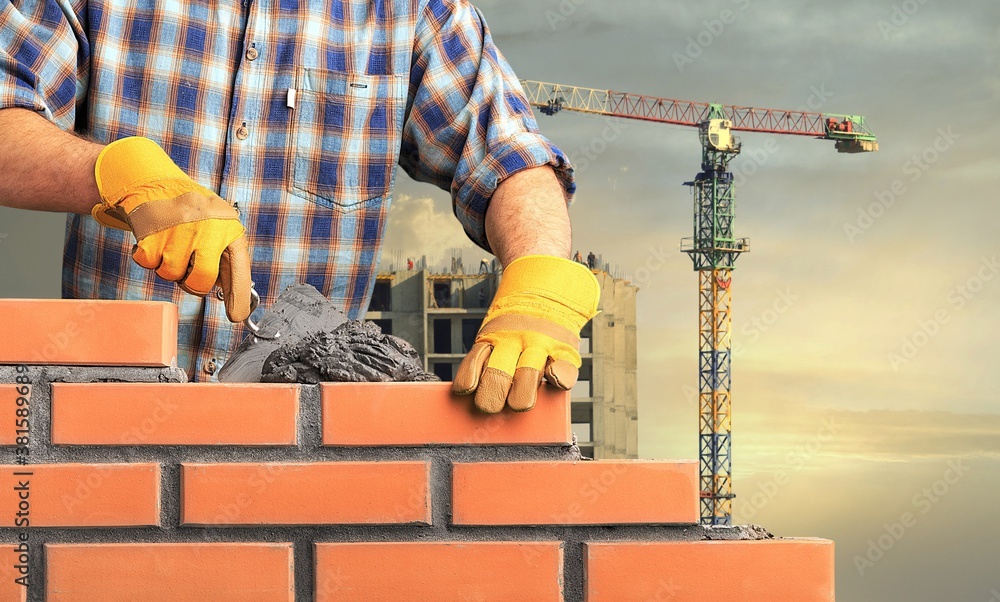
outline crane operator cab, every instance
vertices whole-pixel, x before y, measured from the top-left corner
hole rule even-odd
[[[700,138],[704,147],[715,151],[722,152],[739,153],[741,144],[738,138],[732,135],[731,130],[733,124],[731,120],[721,119],[708,119],[700,124],[699,128]]]

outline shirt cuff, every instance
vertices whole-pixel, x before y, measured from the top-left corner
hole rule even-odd
[[[564,194],[567,203],[571,203],[576,190],[574,170],[567,156],[543,135],[532,132],[521,132],[491,147],[487,155],[467,180],[454,195],[454,209],[456,215],[470,239],[486,251],[491,252],[485,230],[485,217],[491,199],[499,184],[516,173],[530,169],[547,165],[553,167]]]
[[[39,95],[33,89],[29,89],[21,86],[6,86],[4,82],[0,84],[0,109],[19,108],[27,109],[36,112],[51,120],[51,115]]]

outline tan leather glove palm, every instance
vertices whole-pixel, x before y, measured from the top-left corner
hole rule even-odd
[[[92,216],[106,226],[133,232],[137,241],[132,258],[142,267],[154,270],[163,279],[176,282],[184,291],[203,297],[217,284],[222,288],[228,317],[232,322],[243,322],[250,314],[250,265],[248,245],[237,211],[216,194],[192,181],[155,142],[145,138],[133,137],[119,140],[107,146],[98,157],[95,170],[96,179],[103,203],[93,207]]]
[[[499,288],[473,346],[460,365],[453,384],[453,391],[460,395],[475,394],[475,405],[486,413],[499,413],[507,404],[515,411],[526,411],[534,408],[538,389],[544,378],[549,384],[565,390],[571,389],[576,383],[581,360],[579,353],[579,334],[584,325],[597,314],[599,286],[592,272],[585,266],[569,260],[550,256],[526,256],[511,262],[504,270]]]

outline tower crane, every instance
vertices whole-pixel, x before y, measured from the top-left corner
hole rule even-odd
[[[735,187],[729,164],[740,152],[743,145],[733,132],[752,132],[804,136],[834,141],[836,150],[842,154],[878,151],[878,142],[863,116],[780,110],[679,100],[628,93],[522,80],[521,84],[531,105],[550,117],[564,110],[698,128],[702,149],[701,173],[685,185],[693,187],[694,223],[693,236],[682,239],[680,249],[689,255],[699,276],[699,438],[701,522],[707,525],[730,525],[732,510],[731,414],[731,339],[732,271],[739,256],[749,251],[749,240],[734,235]]]

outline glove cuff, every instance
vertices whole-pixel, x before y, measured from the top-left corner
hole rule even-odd
[[[525,295],[542,298],[555,302],[579,316],[582,321],[576,330],[596,315],[600,297],[600,289],[597,279],[588,267],[576,262],[559,257],[543,255],[531,255],[516,259],[505,268],[496,295],[498,305],[497,309],[502,313],[508,313],[505,300],[517,303],[516,299],[523,299]]]
[[[198,186],[176,165],[159,145],[150,139],[139,137],[128,137],[116,141],[106,146],[98,156],[95,167],[95,178],[103,203],[109,206],[121,206],[129,214],[138,206],[154,198],[171,198],[194,189]],[[145,193],[152,183],[157,193],[152,195]]]

